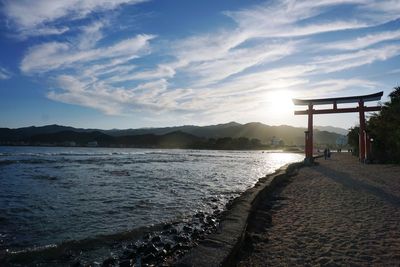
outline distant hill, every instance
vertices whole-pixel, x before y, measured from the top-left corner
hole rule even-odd
[[[243,137],[249,139],[258,139],[261,143],[270,144],[272,139],[277,139],[282,141],[287,145],[304,145],[304,134],[305,128],[296,127],[284,125],[278,126],[271,126],[256,122],[241,124],[234,122],[230,123],[206,126],[198,126],[190,125],[171,127],[156,128],[126,129],[121,130],[115,129],[110,130],[92,129],[85,129],[56,125],[51,125],[39,127],[27,127],[15,129],[4,128],[0,128],[0,144],[9,144],[13,142],[30,143],[50,143],[73,142],[77,144],[86,144],[91,141],[96,141],[99,145],[106,146],[111,144],[121,146],[170,147],[186,147],[190,144],[202,142],[203,139],[220,139],[226,137],[236,139]],[[335,145],[338,139],[342,136],[336,132],[343,129],[327,126],[322,127],[317,127],[314,131],[314,143],[324,145]],[[328,129],[332,131],[321,130],[323,129]]]
[[[341,135],[347,135],[349,131],[346,129],[337,127],[327,126],[314,126],[314,129],[316,129],[320,131],[325,131],[330,132],[337,133]]]

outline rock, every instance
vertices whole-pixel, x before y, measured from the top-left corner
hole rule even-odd
[[[171,228],[169,231],[170,234],[177,234],[178,232],[179,231],[175,228]]]
[[[203,229],[197,230],[199,229],[195,229],[192,234],[192,238],[194,239],[198,239],[202,237],[204,235],[204,231]]]
[[[183,227],[183,231],[187,233],[192,232],[193,228],[192,230],[192,227],[184,225],[186,226]]]
[[[129,259],[126,259],[121,261],[120,260],[119,267],[129,267],[133,266],[133,260]]]
[[[201,217],[203,218],[199,218],[199,223],[204,225],[205,223],[206,225],[206,221],[205,217]]]
[[[112,266],[111,267],[115,265],[117,263],[117,259],[113,257],[111,257],[103,261],[102,266],[104,267],[108,267]]]
[[[149,240],[151,238],[151,234],[149,233],[148,233],[144,235],[143,238],[145,240]]]
[[[174,240],[178,242],[183,242],[181,243],[185,242],[189,242],[190,240],[190,238],[188,236],[184,235],[176,235],[175,237],[174,235]]]
[[[159,251],[154,244],[150,244],[148,247],[146,252],[148,253],[157,254]]]
[[[205,216],[203,212],[199,212],[195,214],[194,217],[197,218],[204,218]]]
[[[213,210],[217,210],[218,208],[217,204],[216,206],[215,204],[212,208]]]
[[[218,202],[218,199],[214,197],[211,199],[211,202]]]
[[[161,250],[160,250],[158,255],[162,257],[166,257],[168,254],[167,250],[163,249]]]
[[[148,262],[147,263],[155,260],[156,258],[156,256],[152,253],[150,253],[148,254],[143,257],[142,256],[142,261],[144,262]]]
[[[123,252],[122,258],[124,259],[128,259],[135,258],[136,256],[136,250],[132,250],[129,249],[125,250]]]
[[[137,250],[138,248],[139,247],[135,244],[128,244],[127,247],[128,249]]]
[[[163,230],[167,230],[171,228],[173,226],[170,224],[166,224],[163,226]]]
[[[219,209],[215,209],[217,210],[214,210],[213,215],[218,215],[221,211]]]
[[[143,254],[147,251],[147,246],[144,244],[143,244],[139,247],[138,247],[137,251],[138,253]]]
[[[216,219],[215,218],[211,216],[207,216],[206,221],[209,222],[215,223],[216,221]]]
[[[170,243],[166,243],[164,247],[164,249],[168,251],[172,249],[172,245]]]
[[[78,267],[83,266],[79,260],[77,261],[76,261],[70,265],[72,266],[70,267]]]
[[[154,243],[159,242],[161,242],[161,237],[159,235],[157,235],[155,236],[150,240]]]

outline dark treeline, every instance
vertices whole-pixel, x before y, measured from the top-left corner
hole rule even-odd
[[[394,88],[394,91],[389,94],[390,101],[383,104],[382,111],[371,116],[367,122],[367,132],[373,140],[372,143],[372,150],[370,158],[376,161],[384,163],[400,163],[400,86]],[[359,127],[355,127],[350,129],[348,136],[349,138],[349,144],[355,148],[354,151],[358,155],[358,135]]]
[[[3,142],[2,145],[23,145],[46,146],[88,146],[111,147],[153,148],[170,148],[193,149],[210,149],[233,150],[270,149],[270,146],[263,144],[259,139],[242,137],[236,138],[227,137],[221,138],[203,138],[179,131],[174,132],[162,135],[149,134],[121,136],[111,136],[98,131],[86,132],[62,131],[55,133],[33,135],[33,136],[10,142]],[[275,149],[280,146],[274,146]]]

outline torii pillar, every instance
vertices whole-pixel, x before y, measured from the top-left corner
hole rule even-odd
[[[359,140],[359,158],[360,162],[365,162],[367,154],[367,147],[369,144],[366,133],[365,112],[380,111],[382,107],[378,106],[366,107],[363,103],[370,101],[379,101],[383,95],[383,92],[373,94],[358,96],[318,99],[293,99],[293,104],[298,105],[308,106],[307,110],[294,111],[294,115],[308,115],[308,131],[305,132],[305,163],[312,163],[314,159],[313,152],[313,114],[326,114],[341,113],[358,112],[360,121]],[[350,108],[338,108],[337,105],[346,103],[358,103],[358,107]],[[314,109],[314,105],[325,105],[328,104],[333,104],[333,109]]]

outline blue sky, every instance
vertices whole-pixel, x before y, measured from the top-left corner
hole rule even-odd
[[[290,101],[292,97],[302,98],[347,96],[373,93],[384,90],[384,102],[391,90],[400,84],[400,1],[358,0],[281,1],[229,0],[212,1],[162,0],[79,0],[2,0],[0,7],[0,127],[18,127],[34,125],[58,124],[89,128],[133,128],[167,126],[190,124],[205,125],[235,121],[243,123],[257,121],[272,125],[306,126],[306,117],[293,115],[294,108]],[[316,115],[315,124],[348,128],[358,122],[357,114]]]

